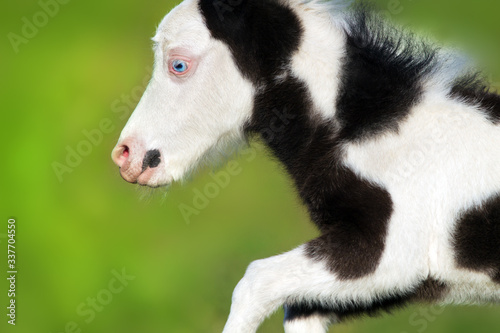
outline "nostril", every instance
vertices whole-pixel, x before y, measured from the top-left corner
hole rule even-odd
[[[153,168],[157,167],[160,163],[161,161],[160,157],[161,155],[159,151],[160,150],[155,149],[155,150],[148,150],[143,160],[142,171],[145,171],[148,167]]]
[[[129,147],[125,145],[123,147],[123,152],[122,150],[121,156],[126,157],[124,158],[128,158],[129,154]]]
[[[115,163],[116,164],[121,168],[127,160],[130,154],[130,150],[128,146],[126,145],[120,145],[115,148],[112,154],[112,158]]]

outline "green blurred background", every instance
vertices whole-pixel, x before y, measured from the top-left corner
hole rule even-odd
[[[37,1],[4,1],[0,15],[0,79],[2,139],[1,168],[0,272],[6,276],[7,219],[14,217],[17,222],[17,326],[7,325],[8,286],[5,277],[0,283],[0,332],[96,332],[221,332],[228,313],[232,291],[251,261],[284,252],[314,237],[316,233],[282,170],[259,145],[257,158],[238,157],[239,171],[206,205],[188,218],[181,214],[180,207],[192,206],[195,193],[215,182],[205,170],[192,181],[150,194],[122,180],[110,158],[110,153],[128,116],[133,110],[149,78],[153,59],[149,40],[161,18],[177,3],[172,1],[128,1],[66,0],[48,20],[44,21],[43,9]],[[387,16],[446,45],[461,47],[491,73],[490,81],[500,87],[500,24],[498,18],[500,3],[489,0],[464,1],[444,0],[377,0]],[[357,321],[335,327],[332,331],[345,333],[367,332],[422,333],[499,332],[498,307],[450,307],[445,309],[412,306],[391,316]],[[22,36],[26,20],[38,22],[41,27],[24,31],[29,37],[14,48],[9,38],[13,33]],[[281,332],[282,311],[263,324],[259,332]],[[73,166],[55,173],[54,166],[67,165],[68,151],[78,149],[85,151],[85,156],[69,160]],[[121,289],[114,279],[116,273],[124,270],[130,278]],[[87,145],[89,132],[95,141]]]

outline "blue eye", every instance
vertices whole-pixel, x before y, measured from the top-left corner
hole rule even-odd
[[[188,67],[188,65],[186,61],[178,59],[177,59],[173,61],[171,66],[172,66],[173,71],[177,73],[183,73],[187,71]]]

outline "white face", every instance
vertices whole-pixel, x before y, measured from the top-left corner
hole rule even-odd
[[[155,66],[152,79],[141,100],[122,132],[119,141],[112,154],[113,159],[118,166],[124,179],[130,182],[151,186],[161,186],[180,179],[214,148],[218,149],[230,142],[241,140],[243,124],[249,119],[252,110],[254,90],[250,82],[243,78],[232,58],[229,48],[223,43],[212,38],[198,9],[197,0],[186,0],[168,14],[161,23],[154,38]]]

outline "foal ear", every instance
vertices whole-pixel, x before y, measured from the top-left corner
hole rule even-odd
[[[271,76],[278,71],[282,70],[291,57],[294,51],[298,49],[303,29],[298,18],[291,8],[276,1],[244,0],[200,0],[199,8],[205,20],[206,25],[213,37],[226,43],[232,52],[238,67],[245,76],[256,82],[260,79]]]

